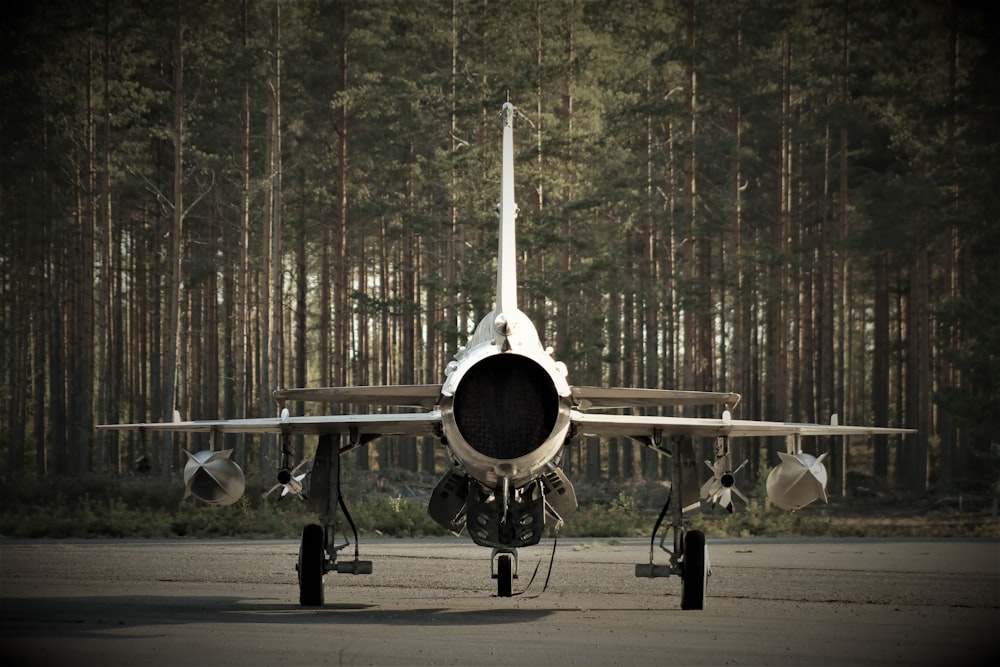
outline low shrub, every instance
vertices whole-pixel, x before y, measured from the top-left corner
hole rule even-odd
[[[0,485],[0,536],[19,538],[63,538],[244,537],[297,538],[303,525],[317,521],[299,498],[262,497],[262,489],[250,487],[242,500],[228,507],[207,506],[192,498],[183,499],[183,490],[175,480],[127,477],[111,479],[90,478],[49,481],[22,480]],[[753,494],[747,506],[740,502],[732,515],[717,507],[690,518],[691,525],[714,537],[791,536],[944,537],[1000,537],[1000,522],[990,511],[991,504],[976,498],[948,499],[834,499],[829,505],[815,504],[793,514],[768,506]],[[585,489],[578,510],[566,517],[559,536],[617,538],[650,536],[666,492],[661,485],[625,486],[607,501]],[[392,489],[375,493],[372,485],[360,484],[358,496],[346,500],[359,534],[404,537],[438,536],[449,534],[426,514],[426,497],[404,495]],[[340,530],[350,532],[346,521]]]

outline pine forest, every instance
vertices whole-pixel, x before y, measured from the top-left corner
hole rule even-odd
[[[0,163],[0,479],[129,474],[144,459],[155,477],[178,474],[197,437],[97,431],[96,424],[170,420],[274,416],[276,387],[439,383],[447,363],[494,303],[502,105],[508,98],[518,109],[515,131],[520,303],[575,384],[728,391],[743,394],[735,418],[907,426],[919,435],[811,443],[831,455],[831,495],[848,494],[848,473],[911,493],[988,491],[1000,467],[1000,353],[1000,33],[988,3],[953,0],[413,0],[16,0],[3,11]],[[660,478],[665,462],[635,443],[577,437],[562,460],[569,475],[593,481]],[[349,454],[354,469],[442,472],[446,450],[429,439],[383,439]],[[225,436],[251,473],[277,459],[276,443]],[[735,447],[752,469],[768,464],[783,442],[748,440]],[[340,410],[337,405],[295,404],[292,412]],[[308,456],[309,438],[294,444]]]

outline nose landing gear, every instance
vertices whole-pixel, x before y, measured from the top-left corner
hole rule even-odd
[[[516,550],[501,549],[494,549],[491,561],[491,575],[493,579],[497,580],[497,597],[511,597],[513,594],[513,582],[517,577],[517,554]]]

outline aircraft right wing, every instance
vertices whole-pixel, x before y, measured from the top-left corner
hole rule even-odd
[[[285,434],[333,434],[351,436],[353,440],[358,436],[408,435],[421,436],[433,436],[439,433],[441,416],[439,411],[433,410],[428,412],[411,414],[376,414],[304,416],[284,416],[273,418],[183,421],[100,425],[99,429],[118,430],[163,431],[214,433],[262,433]]]
[[[307,388],[290,388],[274,390],[273,395],[278,404],[282,405],[289,401],[299,401],[341,403],[360,405],[375,405],[432,408],[437,404],[441,394],[442,384],[425,384],[419,385],[346,386]]]

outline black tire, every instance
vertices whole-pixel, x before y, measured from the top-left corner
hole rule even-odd
[[[511,597],[513,590],[513,569],[512,564],[513,560],[511,556],[506,554],[501,554],[497,560],[498,597]]]
[[[707,565],[707,551],[705,535],[702,531],[693,530],[685,533],[684,543],[681,608],[685,610],[700,610],[704,609],[707,585],[708,570]]]
[[[324,602],[325,536],[323,526],[316,524],[311,524],[304,527],[300,546],[298,566],[298,574],[300,594],[300,604],[304,606],[322,606]]]

